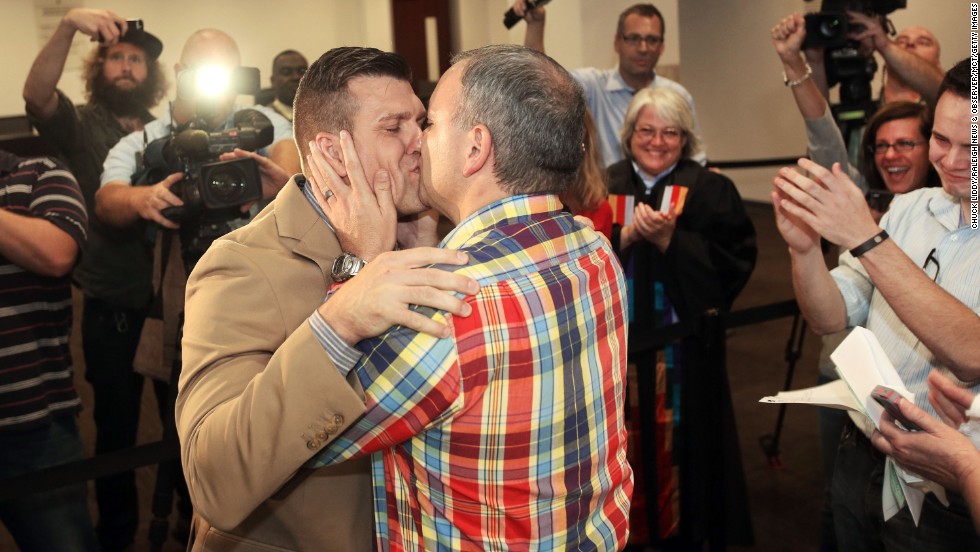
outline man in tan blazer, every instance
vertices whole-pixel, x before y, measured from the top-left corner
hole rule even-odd
[[[374,191],[361,189],[341,175],[350,187],[324,199],[308,180],[310,162],[250,224],[215,241],[194,269],[187,284],[182,370],[176,412],[184,469],[195,508],[191,550],[260,550],[371,551],[373,503],[366,459],[316,470],[303,467],[312,456],[357,419],[364,409],[364,396],[356,377],[348,372],[357,360],[335,345],[349,335],[377,335],[395,323],[442,336],[449,329],[413,316],[407,305],[420,304],[466,316],[470,308],[446,290],[470,295],[478,289],[474,280],[425,266],[431,264],[465,264],[465,254],[428,247],[395,251],[395,211],[406,216],[424,209],[418,197],[422,105],[412,91],[410,70],[401,56],[365,48],[338,48],[326,53],[309,68],[297,91],[294,130],[297,142],[340,160],[355,142],[364,174],[373,175]],[[329,286],[355,275],[373,293],[349,298],[351,288]],[[353,218],[376,218],[378,227],[367,236],[350,230]],[[324,317],[327,293],[349,307]]]

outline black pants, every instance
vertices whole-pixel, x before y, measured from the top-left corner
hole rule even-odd
[[[84,304],[82,323],[82,337],[86,369],[85,379],[92,385],[94,396],[94,418],[96,429],[96,455],[132,447],[136,444],[145,376],[135,372],[133,362],[148,309],[131,309],[115,307],[97,299],[86,297]],[[99,515],[97,532],[103,552],[122,550],[134,541],[139,515],[139,505],[134,471],[128,471],[96,479],[96,493]],[[189,519],[191,510],[185,483],[181,472],[177,478],[177,490],[182,499],[180,505],[181,515]],[[168,383],[153,381],[159,409],[172,407],[165,399],[168,394]]]

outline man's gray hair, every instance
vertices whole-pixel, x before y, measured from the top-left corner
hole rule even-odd
[[[489,129],[493,144],[495,159],[494,173],[504,190],[512,194],[559,193],[572,183],[583,160],[583,140],[585,105],[582,89],[566,70],[548,56],[534,50],[514,45],[491,45],[459,54],[453,58],[453,64],[461,64],[461,89],[453,115],[453,124],[466,131],[481,123]]]

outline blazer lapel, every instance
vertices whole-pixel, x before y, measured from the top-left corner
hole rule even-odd
[[[274,204],[275,216],[280,237],[283,241],[294,241],[292,249],[295,254],[305,257],[317,264],[325,276],[329,274],[334,259],[340,252],[339,243],[333,231],[319,215],[307,199],[301,186],[306,182],[302,175],[295,175],[285,186],[277,196]]]

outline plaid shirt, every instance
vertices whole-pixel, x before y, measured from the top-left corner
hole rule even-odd
[[[445,312],[423,311],[452,328],[452,337],[439,339],[399,327],[358,346],[366,354],[355,370],[367,393],[368,413],[312,461],[316,467],[373,452],[377,532],[380,550],[616,550],[626,545],[632,472],[625,455],[624,390],[626,359],[626,322],[625,285],[622,270],[606,241],[565,214],[555,196],[515,196],[493,204],[472,215],[446,237],[441,246],[468,252],[469,266],[447,268],[478,279],[482,290],[467,300],[473,308],[471,316],[455,318]]]

